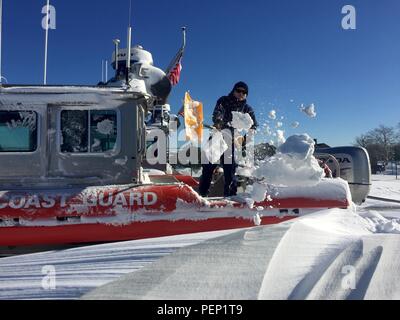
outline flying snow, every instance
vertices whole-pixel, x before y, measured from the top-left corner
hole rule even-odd
[[[300,108],[301,111],[311,118],[315,118],[317,115],[316,111],[315,110],[315,106],[316,105],[312,104],[306,107],[302,104]]]
[[[243,131],[247,132],[254,124],[254,122],[248,113],[234,112],[233,110],[232,114],[233,118],[231,123],[232,127],[236,129],[240,132]]]
[[[268,117],[273,120],[275,120],[277,116],[276,113],[276,111],[275,110],[271,110],[269,113]]]
[[[285,143],[286,140],[285,139],[284,135],[285,131],[281,130],[277,130],[276,133],[277,138],[278,146],[284,143]]]

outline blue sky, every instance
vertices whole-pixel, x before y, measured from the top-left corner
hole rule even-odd
[[[400,0],[250,0],[246,1],[224,0],[204,0],[200,1],[180,0],[133,0],[133,42],[152,52],[155,65],[165,69],[181,44],[180,26],[188,26],[188,41],[180,84],[173,89],[170,99],[173,111],[178,110],[186,90],[190,90],[192,97],[205,103],[205,120],[211,123],[211,114],[217,99],[230,91],[234,83],[240,80],[248,83],[250,88],[249,104],[253,106],[261,123],[268,119],[267,114],[272,109],[277,110],[278,118],[282,117],[287,136],[296,133],[308,133],[319,140],[335,146],[352,144],[356,136],[382,124],[393,126],[400,122]],[[113,48],[112,39],[118,37],[125,48],[129,0],[102,1],[82,0],[51,0],[57,11],[57,29],[50,32],[48,84],[95,84],[101,80],[101,59],[110,60]],[[39,84],[43,81],[44,31],[41,27],[43,0],[3,0],[3,74],[10,83]],[[342,30],[342,6],[350,4],[357,9],[357,30]],[[302,103],[316,105],[318,116],[312,119],[301,113],[298,106]],[[295,121],[300,122],[300,128],[292,129],[289,125]]]

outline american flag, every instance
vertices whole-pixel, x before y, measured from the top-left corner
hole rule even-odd
[[[182,46],[166,70],[165,74],[166,74],[172,86],[174,86],[178,84],[180,79],[180,75],[182,70],[182,59],[184,54],[186,43],[186,27],[182,27],[183,35],[183,42]]]
[[[171,64],[172,68],[169,71],[167,75],[168,78],[173,86],[177,85],[179,83],[181,71],[182,71],[182,63],[183,52],[180,52],[175,59],[173,64]]]

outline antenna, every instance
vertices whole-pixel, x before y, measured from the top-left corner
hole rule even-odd
[[[185,49],[186,45],[186,31],[187,29],[185,25],[184,27],[180,28],[182,29],[183,37],[183,42],[182,46],[183,50]]]
[[[129,82],[129,76],[131,64],[131,36],[132,28],[130,27],[128,27],[128,33],[127,46],[126,71],[126,79],[127,85]]]
[[[118,74],[118,56],[120,40],[118,39],[114,39],[113,42],[115,46],[115,63],[116,77]]]
[[[50,0],[47,0],[46,15],[46,23],[45,42],[45,54],[44,73],[44,85],[48,84],[47,83],[47,64],[48,46],[48,41],[49,23],[49,9],[50,3],[49,5]]]
[[[2,0],[0,0],[0,86],[2,83],[3,78],[2,73],[2,21],[3,23],[2,14]]]
[[[129,11],[128,24],[130,28],[132,24],[132,0],[130,0]]]
[[[105,84],[108,80],[108,60],[105,60],[105,82],[104,80]]]
[[[102,71],[101,78],[101,82],[104,83],[104,60],[102,60]]]
[[[131,48],[132,36],[131,19],[132,1],[133,0],[130,0],[129,15],[128,38],[127,36],[127,51],[126,70],[126,82],[128,86],[129,84],[129,76],[131,64]]]

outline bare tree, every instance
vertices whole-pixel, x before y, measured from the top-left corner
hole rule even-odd
[[[396,161],[400,161],[400,143],[399,143],[395,145],[394,144],[393,150],[394,150],[393,154],[394,152],[394,160]]]
[[[367,148],[368,146],[371,142],[370,140],[371,140],[369,136],[365,134],[360,135],[362,136],[356,137],[355,141],[355,145],[358,146],[362,147]]]
[[[367,134],[370,138],[372,143],[380,145],[383,149],[382,148],[383,154],[383,158],[382,160],[386,163],[390,160],[392,159],[393,149],[393,147],[396,142],[396,133],[394,128],[393,127],[389,127],[382,125],[379,126],[379,127],[367,133]]]
[[[377,167],[378,167],[378,163],[383,162],[386,166],[389,161],[398,159],[400,151],[399,147],[400,143],[400,122],[396,131],[396,128],[381,125],[375,129],[371,130],[365,134],[363,134],[355,139],[355,144],[362,147],[366,148],[370,156],[371,166],[374,172]]]
[[[400,145],[400,122],[399,122],[396,127],[397,131],[396,133],[396,137],[397,143],[399,143]]]

